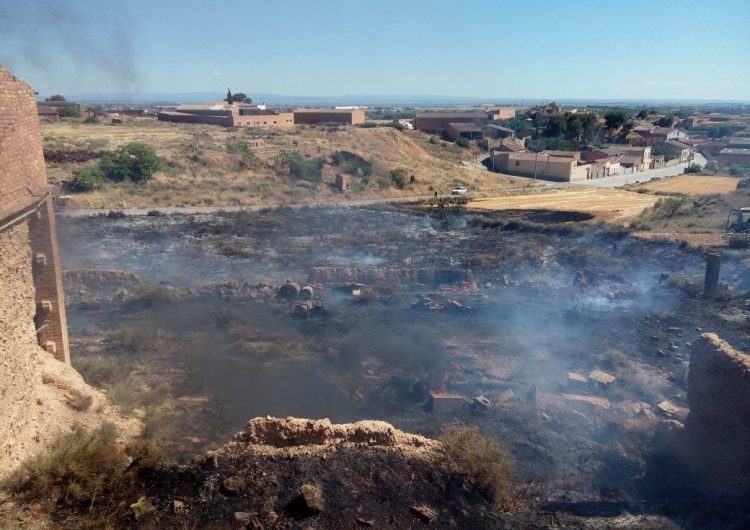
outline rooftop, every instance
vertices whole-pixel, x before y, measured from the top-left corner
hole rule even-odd
[[[300,113],[331,113],[350,114],[357,110],[362,110],[358,108],[348,108],[344,109],[340,108],[301,108],[296,110],[293,112]]]
[[[469,111],[467,112],[418,112],[414,115],[418,118],[473,118],[486,119],[487,117],[485,112],[475,111]]]
[[[750,148],[725,148],[720,151],[720,154],[729,154],[742,155],[746,155],[750,156]]]

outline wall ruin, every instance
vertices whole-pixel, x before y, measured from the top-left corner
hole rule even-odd
[[[26,83],[18,79],[8,70],[0,65],[0,234],[22,226],[27,227],[21,231],[27,235],[24,247],[31,257],[34,300],[34,310],[31,321],[35,326],[38,344],[60,361],[70,363],[65,311],[55,228],[54,209],[50,191],[46,181],[41,132],[38,117],[34,90]],[[2,282],[0,292],[4,292],[10,288]],[[14,325],[25,326],[26,322],[19,322]],[[11,276],[2,281],[13,281]]]

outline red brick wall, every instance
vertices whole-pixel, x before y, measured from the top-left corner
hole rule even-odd
[[[365,112],[361,109],[355,109],[343,111],[338,111],[322,109],[320,110],[302,110],[294,112],[294,124],[301,124],[339,123],[343,124],[354,125],[364,124],[365,120]]]
[[[39,344],[61,361],[69,362],[69,352],[65,312],[52,199],[47,185],[41,133],[34,90],[26,83],[18,79],[0,64],[0,230],[6,230],[21,223],[28,223],[29,229],[28,253],[32,256],[34,285],[28,288],[34,291],[37,306],[35,320],[36,329],[43,328],[37,335]],[[15,281],[12,277],[0,280],[0,295],[5,291],[3,281]],[[17,323],[22,327],[28,323]]]
[[[46,189],[46,180],[41,133],[37,110],[34,90],[26,83],[18,79],[0,64],[0,220],[42,198]]]

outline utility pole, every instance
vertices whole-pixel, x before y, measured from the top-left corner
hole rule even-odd
[[[536,151],[535,155],[534,174],[534,180],[538,179],[537,178],[537,164],[539,151]]]

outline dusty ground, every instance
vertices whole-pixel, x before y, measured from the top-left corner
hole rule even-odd
[[[638,185],[632,187],[638,189],[644,189],[654,192],[677,193],[691,195],[705,195],[731,192],[735,190],[739,181],[737,177],[725,176],[695,175],[681,175],[673,177]]]
[[[620,222],[624,222],[640,214],[644,209],[654,205],[656,197],[644,194],[639,194],[616,189],[594,188],[587,189],[573,189],[532,194],[485,198],[473,200],[467,206],[480,210],[539,210],[544,209],[548,210],[572,212],[583,212],[591,214],[597,218]]]
[[[71,206],[86,208],[260,204],[268,204],[425,195],[435,192],[446,193],[459,183],[478,193],[497,193],[509,189],[534,187],[532,183],[494,174],[461,162],[471,160],[472,152],[417,131],[399,131],[390,127],[370,128],[340,128],[334,131],[302,126],[291,128],[255,130],[248,129],[231,132],[219,127],[158,122],[153,118],[127,119],[123,125],[85,124],[66,121],[46,124],[42,128],[46,149],[109,151],[125,143],[137,141],[149,144],[166,162],[166,168],[145,185],[106,184],[99,190],[75,195]],[[336,150],[350,151],[374,163],[373,175],[368,179],[351,176],[351,191],[341,193],[331,187],[336,173],[342,172],[341,167],[325,164],[322,184],[312,184],[290,178],[276,162],[276,156],[283,150],[297,151],[308,157],[328,157]],[[253,150],[258,159],[247,164],[239,155],[227,153],[227,142],[243,141],[257,137],[264,138],[265,146]],[[47,172],[51,182],[63,183],[71,178],[72,171],[85,165],[77,163],[48,163]],[[389,183],[389,172],[394,169],[405,169],[407,181],[412,174],[417,181],[400,190]]]

